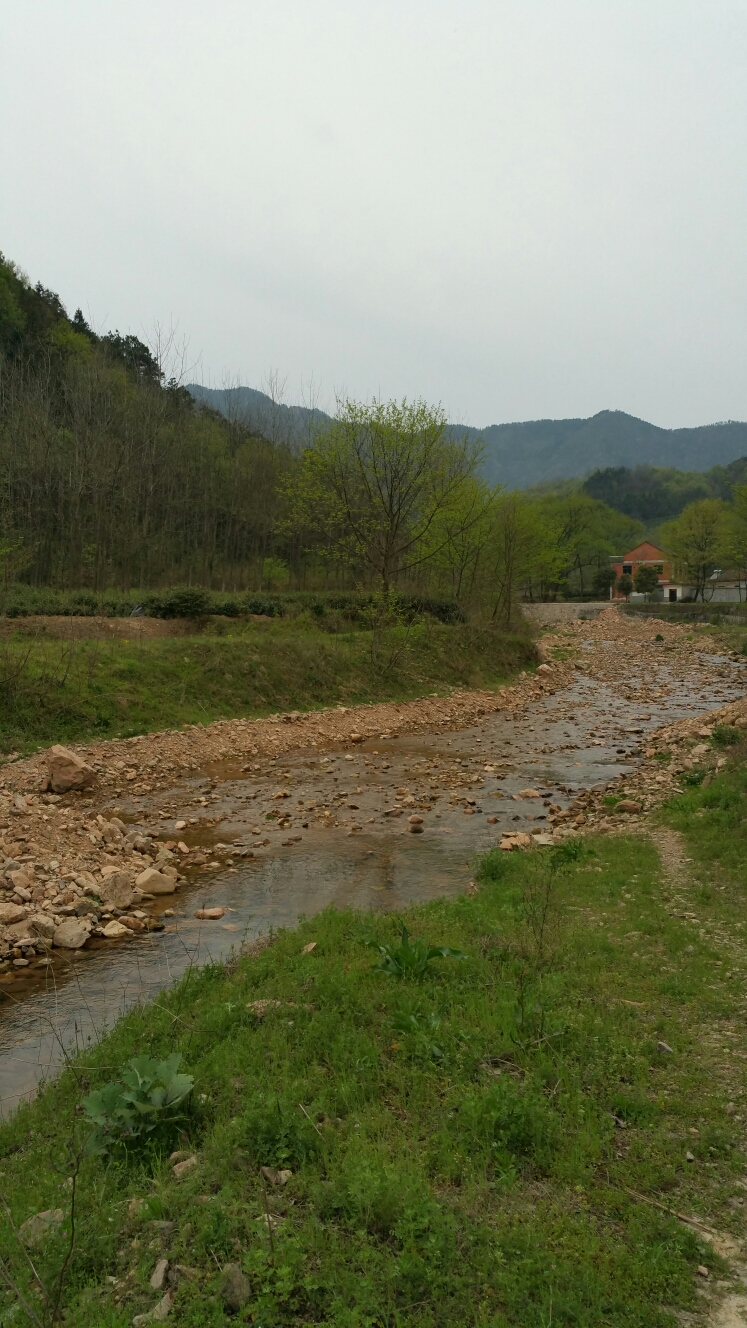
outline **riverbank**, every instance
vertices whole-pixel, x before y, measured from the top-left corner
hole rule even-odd
[[[54,742],[76,742],[131,735],[230,718],[261,716],[277,711],[311,710],[328,705],[400,700],[456,688],[494,688],[537,659],[530,633],[473,629],[465,625],[446,625],[433,620],[389,627],[377,634],[363,630],[327,631],[308,621],[225,622],[199,633],[166,637],[149,635],[150,620],[116,620],[119,631],[129,621],[128,635],[96,640],[88,636],[55,638],[49,632],[30,637],[23,626],[0,641],[0,751],[27,752]]]
[[[64,1277],[65,1322],[75,1328],[121,1328],[158,1307],[182,1325],[222,1324],[240,1304],[241,1321],[269,1324],[535,1325],[544,1321],[628,1328],[671,1324],[685,1311],[698,1323],[710,1304],[738,1296],[733,1273],[744,1231],[744,1127],[747,1079],[738,1051],[747,967],[742,855],[692,858],[699,809],[731,805],[747,791],[742,751],[706,789],[695,789],[662,812],[665,826],[683,825],[684,847],[673,861],[672,839],[662,860],[648,835],[591,837],[578,849],[485,857],[468,894],[383,918],[330,910],[232,964],[191,973],[153,1005],[132,1012],[0,1132],[2,1184],[17,1229],[37,1212],[52,1214],[31,1252],[41,1283],[52,1285],[71,1241],[71,1183],[76,1198],[75,1251]],[[102,1159],[78,1154],[88,1131],[80,1103],[137,1054],[163,1058],[177,1052],[195,1082],[179,1123],[154,1136],[150,1146]],[[464,953],[431,960],[421,978],[395,976],[403,921],[412,935]],[[41,1297],[5,1218],[1,1247],[20,1289],[39,1308]],[[720,835],[742,833],[733,814]]]

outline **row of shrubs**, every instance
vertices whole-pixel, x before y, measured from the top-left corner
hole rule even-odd
[[[293,592],[269,595],[258,593],[225,594],[192,587],[178,587],[159,591],[135,592],[77,590],[67,591],[16,585],[0,592],[0,613],[13,619],[33,615],[126,617],[138,612],[150,617],[199,619],[214,616],[233,618],[251,615],[260,615],[273,618],[294,617],[306,611],[321,620],[330,615],[342,616],[353,623],[368,623],[381,604],[381,597],[369,592]],[[464,622],[464,615],[455,601],[401,594],[390,597],[388,604],[409,620],[425,613],[445,623]]]

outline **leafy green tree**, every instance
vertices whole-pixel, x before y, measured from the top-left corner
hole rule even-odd
[[[695,588],[695,599],[705,600],[707,583],[715,570],[725,562],[728,549],[728,528],[726,503],[718,499],[705,499],[688,505],[676,519],[668,523],[662,528],[661,537],[665,546],[672,555],[680,574],[690,580]]]
[[[413,571],[438,553],[440,545],[433,539],[438,518],[448,511],[458,513],[461,489],[473,476],[481,456],[481,447],[465,439],[456,441],[450,434],[444,412],[421,401],[362,404],[345,399],[339,403],[336,417],[303,454],[300,469],[286,489],[289,505],[286,529],[299,527],[320,537],[325,552],[350,567],[357,566],[386,593],[400,576]],[[476,521],[480,511],[465,509],[465,521]]]
[[[629,597],[634,588],[633,578],[629,574],[625,573],[617,579],[617,590],[627,598]]]
[[[503,627],[509,626],[516,616],[520,600],[532,584],[543,578],[554,579],[562,567],[562,554],[558,549],[555,530],[544,518],[540,506],[527,500],[518,491],[500,495],[496,503],[494,525],[489,548],[490,555],[485,565],[489,609],[492,620]]]
[[[747,484],[738,484],[733,486],[733,502],[726,518],[726,528],[725,549],[727,562],[738,571],[740,579],[740,600],[742,595],[741,584],[747,580]]]
[[[600,566],[594,574],[592,581],[592,587],[595,593],[602,597],[609,597],[610,590],[616,580],[616,574],[613,567],[609,566]]]
[[[563,554],[563,568],[559,578],[567,584],[571,594],[586,594],[591,586],[597,570],[609,563],[610,556],[640,541],[645,531],[641,523],[613,510],[603,502],[592,498],[579,489],[560,497],[553,496],[537,499],[537,504],[547,521],[553,524],[556,530],[557,547]]]
[[[633,578],[634,586],[636,592],[648,595],[653,593],[659,588],[659,577],[663,569],[661,564],[657,565],[653,565],[641,564],[636,570]]]

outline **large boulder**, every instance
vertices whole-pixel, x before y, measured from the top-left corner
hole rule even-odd
[[[24,920],[26,918],[28,911],[24,906],[11,903],[0,903],[0,926],[8,926]]]
[[[153,868],[146,868],[136,879],[136,886],[142,891],[154,895],[172,894],[176,888],[176,882],[173,878],[164,875]]]
[[[81,948],[88,940],[90,936],[90,929],[82,920],[71,917],[65,920],[53,933],[53,943],[57,948],[76,949]]]
[[[47,759],[52,791],[61,794],[71,790],[80,790],[89,786],[96,780],[96,773],[93,768],[70,750],[59,744],[51,747]]]
[[[136,896],[131,880],[125,872],[116,872],[96,886],[96,890],[98,895],[108,908],[114,908],[123,910],[128,908],[135,902]]]

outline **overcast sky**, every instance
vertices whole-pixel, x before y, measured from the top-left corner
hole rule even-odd
[[[583,416],[616,407],[669,427],[747,416],[747,0],[203,0],[0,0],[0,249],[98,327],[145,334],[173,320],[202,382],[258,385],[277,368],[292,402],[314,382],[326,407],[338,389],[360,397],[420,396],[443,403],[452,419],[476,425],[544,417]]]

